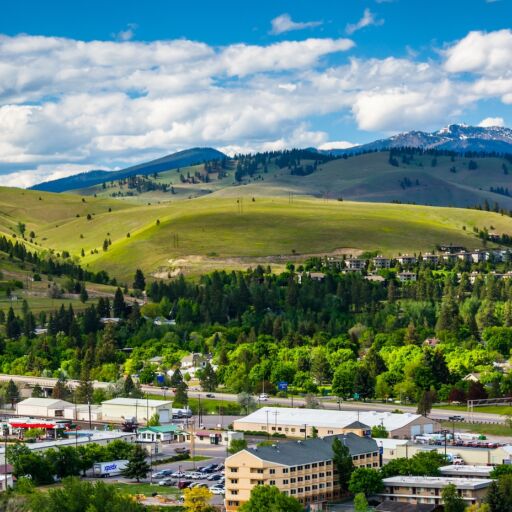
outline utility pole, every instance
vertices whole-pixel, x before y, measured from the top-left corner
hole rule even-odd
[[[91,412],[91,404],[89,400],[88,402],[88,407],[89,423],[89,429],[92,430]]]
[[[269,427],[269,412],[267,408],[266,413],[266,424],[267,436],[267,440],[268,440],[270,436]]]

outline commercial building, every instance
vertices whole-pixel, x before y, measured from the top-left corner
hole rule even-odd
[[[172,419],[172,401],[153,400],[147,399],[123,398],[116,398],[114,399],[102,402],[102,417],[103,421],[122,422],[134,418],[139,423],[146,423],[153,415],[158,414],[160,423],[169,423]]]
[[[189,432],[184,431],[182,427],[177,425],[162,425],[160,426],[152,426],[138,429],[138,433],[137,440],[145,442],[149,441],[151,442],[170,443],[175,441],[178,442],[185,442],[190,436]]]
[[[16,404],[16,414],[20,416],[25,416],[29,417],[34,416],[44,417],[63,418],[65,409],[75,407],[72,403],[63,400],[50,398],[28,398]]]
[[[311,409],[264,407],[243,418],[233,421],[234,430],[245,431],[259,431],[284,434],[289,437],[304,437],[311,436],[315,428],[319,437],[350,432],[363,436],[374,426],[384,426],[388,432],[391,438],[403,439],[412,438],[418,435],[432,433],[440,429],[439,423],[431,419],[417,414],[368,411],[362,412],[319,409]]]
[[[71,446],[73,447],[91,443],[106,445],[116,440],[120,440],[132,443],[136,442],[136,437],[135,433],[129,433],[118,431],[113,431],[79,430],[77,438],[74,431],[70,432],[66,439],[57,439],[32,443],[27,443],[24,445],[32,451],[43,451],[52,448],[59,448],[65,446]],[[4,446],[0,446],[0,465],[5,465],[5,451]]]
[[[490,478],[490,475],[494,468],[493,466],[479,465],[448,465],[439,468],[441,476],[449,477],[466,478]]]
[[[304,505],[320,507],[325,503],[339,498],[340,494],[338,475],[334,467],[332,445],[336,437],[348,448],[356,467],[365,467],[376,468],[380,466],[378,448],[375,440],[350,433],[346,435],[332,436],[294,441],[277,442],[271,446],[264,446],[243,450],[227,458],[225,462],[226,491],[225,505],[228,512],[237,510],[240,505],[249,500],[252,489],[258,485],[275,485],[284,494],[295,497]]]
[[[442,489],[452,483],[457,489],[459,495],[468,505],[481,502],[485,498],[487,491],[493,480],[482,478],[462,478],[440,477],[412,476],[397,476],[383,479],[384,491],[378,495],[382,499],[386,500],[416,504],[427,504],[442,505]]]

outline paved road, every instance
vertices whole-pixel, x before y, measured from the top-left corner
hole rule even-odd
[[[398,409],[404,412],[416,413],[416,407],[392,403],[346,401],[339,405],[336,399],[328,397],[320,400],[323,408],[327,409],[356,410],[367,411],[371,410],[380,411],[392,411]],[[502,415],[479,412],[477,408],[471,415],[447,409],[436,409],[432,410],[430,417],[437,420],[446,420],[451,416],[459,414],[474,422],[491,423],[506,423]],[[52,388],[58,380],[54,378],[21,376],[17,375],[0,374],[0,382],[12,380],[17,383],[33,385],[38,384],[42,387]],[[267,401],[259,403],[262,405],[275,405],[291,407],[304,406],[306,401],[302,398],[281,398],[273,397]],[[141,385],[142,392],[161,396],[172,399],[173,394],[170,390],[148,385]],[[215,393],[215,399],[230,402],[237,402],[237,394],[228,393]],[[94,381],[94,388],[105,389],[112,385],[107,382]],[[205,397],[205,393],[195,390],[189,390],[188,395],[193,398]],[[76,380],[68,380],[67,384],[72,388],[76,388],[80,382]],[[255,401],[258,402],[258,397],[254,396]]]

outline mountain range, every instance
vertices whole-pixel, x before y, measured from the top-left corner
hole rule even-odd
[[[322,153],[337,156],[375,151],[383,151],[395,148],[413,147],[451,151],[460,153],[473,152],[507,154],[512,152],[512,130],[505,127],[478,127],[459,124],[453,124],[434,132],[414,131],[402,133],[383,139],[345,149],[321,150]],[[189,149],[168,155],[161,158],[116,171],[94,170],[56,180],[40,183],[30,188],[36,190],[54,192],[61,192],[84,189],[107,182],[137,175],[148,175],[202,163],[207,161],[218,160],[226,158],[225,154],[213,148],[206,147]]]
[[[512,130],[505,127],[478,127],[459,124],[453,124],[434,132],[412,131],[398,134],[385,139],[381,139],[365,144],[356,146],[346,149],[331,149],[324,152],[336,155],[358,152],[390,149],[394,148],[413,147],[461,152],[508,153],[512,153]]]

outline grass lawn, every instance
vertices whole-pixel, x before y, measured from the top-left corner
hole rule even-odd
[[[474,412],[484,413],[505,415],[512,414],[512,406],[508,406],[504,405],[503,406],[497,405],[492,405],[488,406],[474,407]],[[437,405],[432,408],[451,410],[457,411],[461,413],[467,413],[467,405]]]
[[[512,436],[512,428],[506,425],[502,424],[487,424],[479,423],[457,422],[455,425],[456,431],[460,430],[467,431],[478,434],[490,435],[497,436]],[[448,421],[442,421],[441,424],[443,427],[451,431],[453,426],[452,422]]]
[[[163,486],[153,485],[146,483],[113,483],[113,485],[122,492],[130,495],[143,494],[147,496],[151,496],[155,492],[162,495],[169,495],[173,496],[181,494],[181,491],[174,487]]]

